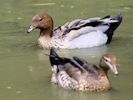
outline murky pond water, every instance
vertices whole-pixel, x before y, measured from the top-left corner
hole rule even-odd
[[[105,0],[69,0],[71,1],[65,0],[1,0],[0,3],[1,4],[0,9],[0,100],[72,100],[70,99],[77,100],[132,100],[133,98],[133,52],[133,34],[132,30],[133,24],[132,25],[133,11],[133,0],[111,0],[113,1]],[[65,50],[56,50],[59,54],[66,57],[76,55],[86,59],[94,63],[98,64],[99,57],[104,53],[109,52],[113,52],[117,56],[118,60],[118,64],[119,76],[114,77],[112,73],[109,73],[110,82],[113,88],[111,91],[104,93],[84,93],[67,90],[55,85],[50,83],[51,70],[48,57],[44,56],[43,52],[48,52],[48,50],[43,51],[37,48],[35,44],[38,34],[37,30],[30,34],[26,34],[26,30],[29,25],[31,21],[31,17],[36,13],[41,11],[44,11],[49,13],[54,19],[55,26],[62,24],[68,20],[71,20],[75,18],[84,18],[98,16],[104,16],[108,14],[114,15],[120,12],[123,14],[124,18],[123,22],[114,35],[112,43],[108,45],[99,47],[85,49]]]

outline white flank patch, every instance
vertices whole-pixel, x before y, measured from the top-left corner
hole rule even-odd
[[[74,48],[84,48],[98,46],[105,44],[107,41],[107,35],[102,32],[98,30],[91,32],[87,34],[82,35],[66,43],[66,47],[71,49]]]

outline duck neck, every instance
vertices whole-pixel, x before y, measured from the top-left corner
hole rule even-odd
[[[106,67],[100,65],[99,75],[100,74],[102,76],[106,75],[107,77],[108,75],[108,70],[110,70]]]
[[[49,29],[40,29],[40,37],[42,37],[51,38],[52,36],[52,28],[47,28]]]

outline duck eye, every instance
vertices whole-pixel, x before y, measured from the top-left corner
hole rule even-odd
[[[109,62],[107,61],[109,60],[105,59],[106,62]]]
[[[42,21],[42,18],[39,18],[38,21]]]
[[[104,61],[106,62],[110,62],[110,59],[106,57],[104,57]]]

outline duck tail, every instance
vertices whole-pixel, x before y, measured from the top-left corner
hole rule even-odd
[[[68,62],[70,62],[70,59],[68,58],[61,57],[55,52],[54,48],[51,48],[50,51],[49,59],[50,59],[51,66],[56,65],[63,65]]]
[[[104,33],[107,34],[108,38],[107,43],[110,43],[112,39],[113,34],[114,32],[121,23],[122,21],[122,14],[121,13],[117,15],[110,19],[112,20],[116,20],[116,22],[112,23],[110,23],[109,29]],[[106,16],[105,18],[108,17],[110,16]]]
[[[59,65],[59,62],[60,58],[56,52],[55,52],[54,48],[51,48],[50,51],[49,59],[50,59],[51,66],[55,65]]]
[[[67,63],[69,63],[78,68],[82,71],[85,71],[85,69],[76,61],[72,59],[61,57],[60,58],[56,52],[55,52],[54,48],[51,48],[50,51],[50,55],[48,55],[50,59],[50,61],[51,65],[54,69],[56,65],[56,71],[59,72],[59,70],[64,70],[64,66],[63,65]],[[59,65],[60,65],[60,66],[59,67]]]

